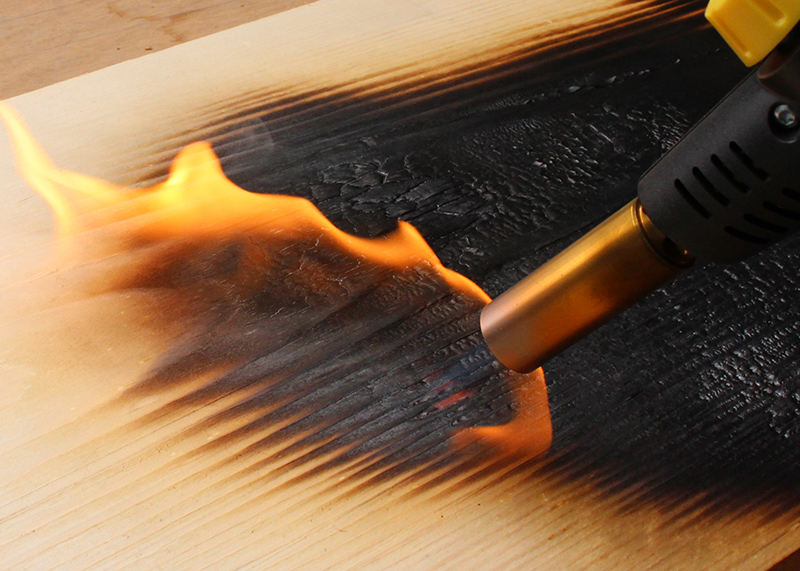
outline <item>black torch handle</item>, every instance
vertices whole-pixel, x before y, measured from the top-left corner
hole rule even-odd
[[[743,81],[659,161],[648,170],[639,182],[639,196],[643,209],[653,222],[669,239],[700,258],[716,262],[735,261],[746,257],[778,241],[800,227],[800,105],[797,100],[769,91],[759,79],[757,71]]]

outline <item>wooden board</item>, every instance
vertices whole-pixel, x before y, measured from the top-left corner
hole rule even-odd
[[[31,310],[2,319],[6,341],[22,330],[23,348],[2,354],[4,395],[2,516],[3,558],[19,568],[206,568],[765,569],[797,547],[797,381],[797,280],[797,238],[757,259],[731,267],[701,267],[550,363],[546,373],[556,441],[550,455],[540,460],[389,471],[339,483],[352,467],[320,472],[286,462],[251,470],[259,456],[224,463],[226,450],[196,454],[215,432],[183,434],[215,409],[202,406],[173,421],[129,428],[142,414],[176,398],[175,392],[156,393],[114,409],[103,406],[142,378],[166,346],[134,319],[107,320],[118,300],[102,299],[47,315]],[[380,235],[399,217],[416,224],[445,263],[496,294],[632,196],[636,177],[744,73],[714,34],[702,26],[697,3],[512,2],[507,4],[434,1],[403,5],[325,0],[13,99],[57,165],[124,184],[148,184],[159,179],[180,147],[196,139],[212,140],[229,176],[248,190],[307,195],[340,227],[364,235]],[[41,268],[52,239],[51,217],[44,204],[17,176],[5,139],[0,150],[4,189],[0,223],[0,270],[11,288]],[[68,334],[47,328],[51,318],[65,324]]]
[[[4,72],[0,80],[0,98],[7,98],[105,67],[167,48],[307,3],[303,0],[235,1],[201,0],[188,4],[179,0],[168,0],[155,3],[136,0],[123,0],[52,2],[41,0],[18,2],[6,0],[0,2],[0,43],[3,49]]]

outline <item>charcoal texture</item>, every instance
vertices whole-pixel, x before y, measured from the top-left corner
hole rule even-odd
[[[313,97],[277,114],[257,105],[234,125],[219,130],[214,143],[230,178],[249,191],[294,194],[310,198],[339,228],[362,235],[376,236],[391,229],[398,218],[415,224],[447,266],[472,278],[492,295],[499,294],[636,195],[634,185],[645,169],[744,76],[746,70],[696,11],[700,3],[684,3],[687,18],[638,30],[546,58],[524,56],[449,92],[404,93],[377,101],[354,93],[334,99]],[[548,363],[545,368],[555,432],[552,468],[564,477],[590,477],[611,492],[645,484],[650,498],[698,493],[711,509],[722,509],[731,497],[774,501],[777,510],[796,508],[800,453],[800,238],[794,236],[750,260],[730,265],[699,265]]]

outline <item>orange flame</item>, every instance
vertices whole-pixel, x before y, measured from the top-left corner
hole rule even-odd
[[[103,249],[103,256],[118,254],[135,244],[155,244],[176,236],[190,240],[219,239],[244,236],[275,239],[284,242],[313,235],[326,237],[324,245],[366,264],[390,270],[426,265],[453,290],[486,305],[491,298],[471,280],[443,266],[429,245],[412,225],[400,221],[396,230],[385,237],[366,239],[347,234],[334,226],[310,201],[299,197],[248,193],[227,179],[209,142],[198,142],[187,146],[176,156],[166,181],[145,189],[125,188],[88,176],[60,169],[54,165],[30,133],[20,116],[7,104],[0,102],[0,114],[11,136],[20,175],[50,204],[55,216],[60,254],[79,264],[84,253],[78,248],[80,234],[110,228],[125,238],[92,245]],[[455,435],[454,442],[460,446],[475,442],[488,443],[503,454],[533,456],[549,449],[552,433],[544,378],[541,369],[527,376],[513,376],[512,381],[518,412],[507,425],[461,429]]]

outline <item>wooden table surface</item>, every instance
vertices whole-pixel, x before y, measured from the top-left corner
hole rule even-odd
[[[158,2],[139,0],[34,0],[18,1],[0,0],[0,45],[3,51],[4,68],[0,78],[0,99],[9,98],[96,70],[168,48],[298,6],[310,3],[314,0],[196,0],[190,3],[179,0],[162,0]],[[784,570],[798,568],[797,556],[793,556],[779,569]]]
[[[140,0],[28,0],[24,2],[4,0],[0,3],[0,44],[2,48],[4,65],[0,80],[0,99],[5,99],[95,70],[161,50],[294,7],[309,3],[313,0],[196,0],[192,2],[181,0],[163,0],[156,2]]]

